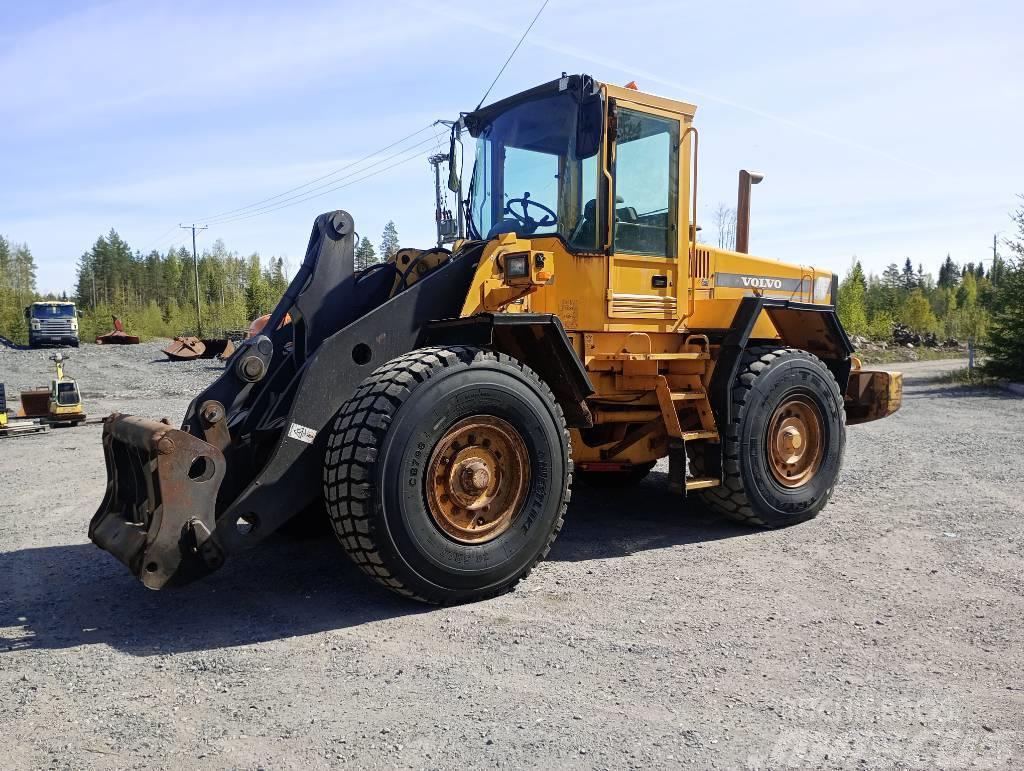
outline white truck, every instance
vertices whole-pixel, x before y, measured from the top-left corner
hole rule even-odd
[[[25,317],[28,322],[29,347],[34,348],[44,345],[69,345],[77,348],[79,344],[79,334],[78,313],[74,303],[65,301],[42,301],[33,303],[25,308]]]

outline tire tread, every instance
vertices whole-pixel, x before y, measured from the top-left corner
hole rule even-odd
[[[827,372],[836,393],[841,396],[839,386],[831,372],[818,357],[801,349],[778,346],[755,346],[745,350],[741,359],[739,373],[731,388],[732,418],[722,435],[723,445],[723,477],[721,486],[704,490],[699,493],[701,500],[712,509],[728,518],[745,524],[771,529],[794,523],[787,521],[769,522],[758,516],[745,492],[741,472],[739,445],[742,427],[750,401],[751,394],[760,375],[767,370],[777,359],[795,357],[811,360]],[[845,426],[845,410],[839,409],[841,425]],[[834,488],[834,484],[826,493],[825,498],[830,498]]]
[[[376,492],[373,480],[378,451],[398,411],[418,386],[443,370],[481,360],[496,361],[518,369],[522,377],[540,391],[553,408],[563,440],[563,449],[568,459],[566,486],[555,524],[545,544],[536,557],[520,575],[470,599],[486,599],[507,592],[528,575],[540,560],[545,559],[564,522],[573,472],[568,431],[561,409],[549,388],[532,369],[510,356],[468,346],[419,348],[387,362],[365,379],[338,413],[329,435],[323,474],[324,499],[332,525],[345,551],[355,564],[374,581],[403,596],[426,603],[442,605],[454,601],[440,596],[428,596],[411,588],[389,564],[380,544],[373,502]]]

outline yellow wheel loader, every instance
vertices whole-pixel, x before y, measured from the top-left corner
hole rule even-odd
[[[261,332],[243,342],[222,377],[194,399],[180,428],[128,415],[110,415],[103,432],[108,481],[105,499],[90,523],[90,537],[151,588],[185,584],[218,569],[230,555],[257,544],[303,510],[323,504],[345,552],[375,581],[404,596],[432,603],[464,602],[507,592],[545,556],[563,524],[573,478],[599,486],[635,484],[662,458],[668,458],[669,485],[681,498],[696,496],[725,515],[756,525],[776,528],[812,519],[826,506],[840,472],[848,424],[885,417],[901,405],[901,375],[861,370],[835,311],[836,277],[829,271],[747,255],[748,187],[758,177],[742,173],[737,251],[727,251],[697,242],[696,203],[698,134],[693,125],[695,106],[577,76],[563,77],[460,117],[452,131],[450,188],[461,189],[462,134],[475,138],[475,161],[460,217],[464,236],[450,249],[402,249],[388,263],[354,271],[354,219],[343,210],[322,214],[315,222],[303,264]]]

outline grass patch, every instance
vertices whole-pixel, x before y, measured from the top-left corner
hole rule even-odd
[[[986,375],[977,366],[973,371],[965,367],[948,372],[935,378],[935,382],[952,385],[959,385],[981,387],[997,387],[1000,383],[999,379]]]
[[[924,347],[911,349],[898,347],[892,347],[884,350],[862,350],[855,351],[855,355],[865,364],[873,364],[920,361],[930,361],[948,359],[967,359],[967,352],[959,349],[935,348],[928,348]]]

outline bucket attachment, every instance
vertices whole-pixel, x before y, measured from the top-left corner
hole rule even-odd
[[[224,360],[228,359],[235,352],[235,347],[231,339],[202,339],[190,336],[181,336],[175,338],[173,342],[163,351],[171,361],[185,361],[200,358],[206,359],[217,358]]]
[[[49,414],[49,405],[51,393],[50,388],[39,388],[23,390],[20,393],[21,408],[17,416],[30,418],[41,417],[47,417]]]
[[[176,338],[163,351],[171,361],[185,361],[204,357],[206,349],[205,343],[198,338],[190,336],[181,336]]]
[[[859,367],[851,371],[845,396],[845,408],[848,425],[863,423],[887,417],[899,409],[902,402],[902,373],[898,372],[861,370]]]
[[[394,268],[354,273],[355,227],[349,214],[339,210],[318,216],[314,224],[304,260],[261,332],[223,348],[222,356],[231,356],[219,378],[197,395],[186,411],[179,431],[168,424],[121,414],[108,417],[102,433],[108,483],[103,502],[89,524],[90,539],[122,562],[149,588],[182,585],[216,570],[230,555],[255,546],[319,498],[328,425],[361,382],[378,364],[415,349],[428,322],[459,315],[475,271],[483,244],[394,293]],[[208,352],[212,341],[196,340]]]
[[[150,589],[159,589],[165,586],[187,583],[216,569],[223,563],[224,555],[212,536],[215,526],[215,503],[225,470],[224,456],[218,448],[166,423],[114,413],[104,421],[103,445],[107,471],[107,486],[104,500],[90,523],[89,536],[92,541],[115,556]]]
[[[95,339],[96,344],[139,344],[140,340],[138,336],[130,335],[125,332],[123,322],[118,317],[112,316],[113,320],[114,330],[104,335],[97,336]]]
[[[226,361],[233,355],[236,349],[233,341],[229,338],[223,339],[213,339],[203,340],[206,346],[208,357]]]

